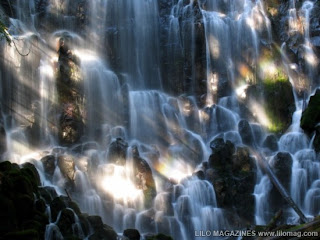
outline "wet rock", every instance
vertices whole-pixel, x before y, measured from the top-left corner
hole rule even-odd
[[[140,234],[138,230],[134,229],[126,229],[125,231],[124,229],[123,236],[124,236],[128,238],[130,240],[140,240]]]
[[[266,115],[269,122],[267,126],[267,129],[272,132],[279,133],[284,133],[291,124],[293,112],[295,111],[295,103],[293,94],[292,90],[292,86],[288,78],[279,68],[278,73],[263,80],[260,85],[256,84],[248,87],[246,93],[246,100],[249,107],[252,100],[264,104],[258,105],[261,109]],[[255,110],[250,109],[254,112]]]
[[[152,206],[152,202],[156,195],[156,187],[154,179],[152,173],[152,171],[147,161],[141,158],[137,147],[133,146],[132,150],[133,158],[134,174],[135,178],[134,181],[137,188],[143,190],[144,195],[145,199],[145,205],[146,207],[150,207]]]
[[[291,156],[290,153],[284,152],[278,152],[275,157],[270,161],[270,165],[274,171],[275,174],[281,183],[288,191],[290,190],[290,186],[292,171],[292,167],[293,161]]]
[[[44,157],[41,160],[41,161],[43,165],[46,176],[50,179],[51,179],[54,173],[56,166],[56,158],[52,155],[48,155]]]
[[[241,120],[238,125],[239,133],[242,139],[242,142],[247,145],[252,146],[254,145],[254,138],[251,127],[247,120]]]
[[[174,214],[174,212],[172,204],[172,197],[171,193],[163,192],[165,193],[160,193],[156,195],[154,207],[155,210],[163,212],[166,216],[173,216]]]
[[[317,90],[315,94],[314,95],[310,97],[310,100],[308,105],[306,109],[303,111],[301,119],[300,125],[303,130],[309,134],[310,134],[314,131],[316,126],[320,121],[320,90]]]
[[[75,223],[75,219],[74,214],[72,210],[66,208],[61,211],[60,217],[58,222],[57,225],[59,227],[60,231],[64,237],[71,236],[73,235],[73,224]]]
[[[70,145],[75,143],[78,142],[83,134],[84,130],[84,125],[78,113],[74,113],[76,107],[75,107],[71,104],[67,104],[64,109],[59,120],[59,139],[61,144],[64,145]]]
[[[70,155],[62,155],[58,157],[58,164],[57,164],[60,169],[60,170],[62,174],[66,179],[70,181],[74,181],[75,175],[75,165],[74,158]]]
[[[51,214],[53,222],[55,222],[59,213],[59,212],[65,208],[66,208],[66,204],[65,203],[61,197],[57,197],[55,198],[54,198],[52,202],[51,201],[50,206]]]
[[[210,146],[212,150],[212,154],[209,159],[209,167],[206,171],[206,179],[213,184],[215,190],[218,206],[227,209],[232,209],[248,224],[253,222],[254,218],[254,197],[252,194],[254,190],[256,174],[256,168],[254,160],[251,157],[248,149],[244,147],[239,147],[235,149],[232,143],[224,142],[224,140],[218,138],[211,142]]]
[[[205,175],[204,171],[200,170],[194,173],[192,174],[198,178],[198,179],[203,180],[205,179]]]
[[[46,204],[44,200],[43,199],[39,199],[35,201],[35,206],[36,210],[42,212],[40,213],[44,213],[46,210]]]
[[[37,196],[39,195],[38,191],[39,177],[37,171],[33,165],[29,163],[24,164],[21,168],[16,164],[12,164],[9,162],[1,162],[0,167],[0,238],[9,239],[35,239],[34,233],[44,236],[45,226],[48,222],[48,218],[44,215],[45,205],[43,200],[39,199],[35,201]]]
[[[33,164],[27,162],[21,165],[22,167],[21,171],[30,177],[31,181],[34,182],[35,186],[36,187],[37,187],[41,185],[40,178],[38,171]]]
[[[113,163],[119,165],[125,165],[126,161],[128,144],[121,138],[117,138],[116,140],[111,143],[108,150],[107,157],[109,163]]]
[[[99,216],[88,216],[87,219],[91,226],[94,230],[97,230],[103,227],[103,223],[101,217]]]
[[[268,135],[264,141],[262,145],[262,147],[263,147],[267,148],[273,152],[279,151],[278,150],[278,141],[275,135],[271,134],[272,135]]]
[[[290,154],[286,152],[280,152],[272,158],[270,162],[270,165],[276,176],[279,181],[288,192],[290,192],[290,187],[292,171],[292,166],[293,162],[292,158]],[[282,209],[286,207],[287,206],[287,202],[286,202],[278,191],[275,186],[272,186],[272,188],[270,192],[270,208],[272,212],[276,212],[280,209]]]
[[[156,228],[155,223],[155,211],[152,209],[150,209],[140,213],[137,217],[137,221],[139,222],[140,230],[142,232],[155,232]]]
[[[57,197],[58,197],[56,192],[54,188],[55,187],[46,186],[44,187],[39,187],[38,189],[41,196],[46,202],[48,204],[54,199]]]
[[[208,163],[209,167],[226,169],[232,164],[232,155],[234,152],[234,145],[229,141],[224,142],[223,138],[218,138],[213,140],[210,144],[210,148],[212,149],[212,154],[210,155]]]
[[[146,240],[173,240],[173,238],[169,236],[165,235],[161,233],[160,233],[156,235],[149,234],[148,233],[145,237]]]
[[[104,224],[103,224],[102,220],[100,216],[88,216],[87,219],[91,226],[95,232],[94,234],[89,237],[89,240],[111,240],[115,240],[117,239],[117,235],[115,231],[110,227]]]
[[[255,164],[253,159],[251,158],[250,153],[248,148],[244,147],[238,147],[233,157],[233,172],[237,174],[241,172],[246,173],[255,170]]]
[[[6,132],[4,127],[3,124],[0,123],[0,155],[2,155],[7,149],[6,136]]]
[[[105,228],[100,229],[97,231],[87,239],[91,240],[117,240],[117,233],[111,228],[103,227]]]

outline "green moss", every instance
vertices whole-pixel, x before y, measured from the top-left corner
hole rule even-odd
[[[14,205],[13,201],[6,196],[4,194],[0,193],[0,234],[6,232],[11,231],[15,229],[17,224],[16,213],[15,205]]]
[[[295,109],[294,100],[294,96],[293,96],[291,83],[289,81],[287,76],[280,74],[279,73],[278,78],[265,79],[263,83],[264,94],[265,104],[265,111],[270,122],[268,129],[270,132],[277,133],[282,133],[287,130],[291,123],[292,115]]]
[[[40,239],[38,233],[35,229],[28,229],[23,231],[11,232],[9,233],[4,236],[4,239],[24,240],[36,240]]]
[[[0,20],[0,39],[5,38],[8,44],[11,44],[12,40],[11,41],[11,37],[7,30],[7,28],[4,23],[3,23],[1,19]]]
[[[5,162],[0,162],[0,172],[5,172],[11,170],[12,167],[10,162],[8,161],[3,161]]]

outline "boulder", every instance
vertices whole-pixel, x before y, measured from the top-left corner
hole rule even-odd
[[[73,234],[73,224],[75,223],[75,219],[73,211],[69,209],[66,208],[62,210],[57,225],[59,227],[60,231],[64,237],[72,236]]]
[[[134,229],[126,229],[125,231],[124,229],[123,236],[124,236],[128,238],[130,240],[140,240],[141,235],[140,234],[138,230]]]
[[[213,168],[218,169],[216,168],[227,169],[232,163],[232,156],[234,152],[234,146],[230,141],[226,141],[226,142],[221,138],[217,138],[210,142],[210,148],[212,149],[212,153],[209,158],[208,165]]]
[[[93,234],[87,239],[92,240],[116,240],[118,239],[118,235],[117,234],[112,228],[108,228],[104,227],[105,228],[100,229]]]
[[[290,154],[286,152],[279,152],[270,160],[270,165],[276,176],[279,181],[282,185],[287,191],[288,192],[290,192],[290,185],[291,181],[292,169],[293,160]],[[280,209],[286,208],[287,204],[287,203],[282,197],[278,191],[273,185],[272,188],[270,192],[270,208],[272,212],[276,212]]]
[[[309,103],[307,107],[303,112],[301,118],[300,126],[306,133],[310,134],[315,130],[316,126],[320,121],[320,90],[318,89],[313,96],[310,97],[310,99]]]
[[[145,236],[145,240],[173,240],[173,238],[164,234],[160,233],[156,235],[148,234]]]
[[[134,181],[137,188],[143,190],[145,200],[144,202],[146,207],[151,207],[152,205],[153,200],[157,194],[155,182],[152,173],[152,171],[147,161],[141,158],[137,147],[135,146],[132,147],[134,173],[135,178]]]
[[[48,155],[44,157],[41,160],[41,161],[43,165],[44,170],[47,177],[47,178],[51,179],[54,173],[56,166],[56,158],[52,155]]]
[[[287,190],[288,191],[290,191],[290,185],[292,172],[292,168],[293,160],[289,152],[278,152],[269,163],[278,179],[281,183]]]
[[[65,207],[66,209],[66,205],[65,203],[61,197],[56,197],[56,199],[55,197],[51,203],[50,202],[50,206],[52,221],[55,222],[60,211],[64,209]]]
[[[248,121],[243,119],[244,120],[240,120],[239,124],[238,122],[238,127],[239,133],[242,139],[243,144],[245,144],[249,146],[254,146],[254,138],[252,130],[250,125]]]
[[[113,163],[119,165],[125,165],[126,161],[128,144],[121,138],[117,138],[116,140],[111,143],[108,150],[107,157],[109,163]]]
[[[262,145],[262,147],[263,147],[267,148],[273,152],[279,151],[278,150],[278,141],[275,135],[271,134],[267,136],[264,141]]]
[[[60,170],[62,174],[66,179],[70,181],[74,181],[75,175],[75,165],[74,158],[70,155],[62,155],[58,157],[58,164],[57,164],[60,169]]]

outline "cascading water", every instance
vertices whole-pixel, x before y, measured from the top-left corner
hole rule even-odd
[[[166,233],[177,239],[193,240],[200,239],[196,231],[241,228],[246,225],[239,220],[244,215],[238,206],[230,206],[234,192],[224,192],[224,184],[236,185],[251,166],[242,159],[252,159],[242,146],[247,145],[268,155],[272,162],[278,150],[290,153],[293,159],[290,190],[292,198],[307,215],[318,215],[320,210],[317,201],[320,195],[319,172],[320,165],[314,150],[310,148],[310,140],[299,127],[302,110],[301,96],[295,95],[296,107],[291,126],[288,131],[268,151],[264,144],[270,135],[264,131],[270,124],[266,113],[262,111],[263,102],[252,100],[247,107],[243,106],[247,88],[252,84],[259,84],[275,66],[259,64],[272,43],[271,25],[266,13],[263,1],[242,0],[238,1],[200,0],[160,1],[168,3],[166,21],[160,22],[162,10],[157,0],[133,0],[61,1],[56,0],[40,1],[18,1],[14,7],[15,13],[10,20],[10,31],[16,47],[4,46],[1,64],[1,109],[6,133],[7,151],[2,157],[21,164],[31,159],[40,173],[42,183],[47,186],[53,186],[59,194],[70,193],[83,212],[99,216],[119,233],[129,228],[136,228],[144,235],[150,233]],[[290,1],[289,13],[289,35],[299,32],[298,15],[303,19],[304,33],[304,58],[307,63],[307,75],[315,89],[316,85],[314,70],[317,60],[310,39],[309,20],[315,2],[305,1],[298,12],[294,1]],[[273,213],[268,201],[272,193],[272,184],[259,168],[256,175],[248,177],[253,185],[250,195],[255,197],[255,215],[252,220],[257,224],[267,224]],[[220,156],[229,169],[219,166],[212,167],[219,159],[209,159],[209,149],[217,151],[212,143],[221,139],[230,153]],[[64,239],[58,225],[62,210],[54,221],[48,209],[47,214],[50,220],[45,232],[45,239]],[[89,237],[93,230],[86,236],[77,215],[72,209],[65,209],[72,212],[72,233],[79,238]],[[296,80],[292,74],[292,66],[282,46],[283,62],[294,87]],[[239,170],[241,174],[226,183],[229,174],[233,174]],[[177,97],[166,93],[186,93]],[[163,57],[167,68],[161,70]],[[52,161],[49,175],[47,162]],[[166,82],[170,82],[170,88],[167,92]]]

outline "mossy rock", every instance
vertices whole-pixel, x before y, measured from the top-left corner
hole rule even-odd
[[[25,229],[33,229],[37,231],[38,233],[43,232],[43,225],[45,226],[44,224],[34,220],[29,220],[27,221],[22,224],[22,228]]]
[[[295,102],[292,90],[292,86],[287,77],[286,78],[281,77],[277,80],[271,79],[266,79],[263,83],[264,94],[265,104],[265,108],[268,119],[269,117],[270,124],[267,129],[272,132],[281,133],[285,132],[291,124],[293,112],[295,111]]]
[[[12,169],[12,164],[8,161],[3,161],[5,162],[0,162],[0,172],[6,172]]]
[[[16,209],[14,204],[13,201],[3,194],[1,192],[0,195],[0,235],[2,235],[1,233],[5,233],[9,231],[13,231],[16,228],[17,224],[16,213]]]
[[[109,229],[104,228],[97,231],[87,239],[92,240],[117,240],[118,237],[116,232],[114,230],[110,229]]]
[[[145,236],[145,240],[173,240],[173,238],[169,236],[165,235],[161,233],[160,233],[156,235],[151,235]]]
[[[56,197],[50,204],[51,213],[52,219],[52,221],[56,221],[58,215],[61,210],[66,208],[66,204],[65,203],[61,197]]]
[[[67,204],[69,208],[70,208],[78,215],[82,214],[81,213],[80,209],[76,202],[72,201],[69,201]]]
[[[46,210],[46,204],[44,200],[42,199],[38,199],[37,201],[36,199],[35,205],[35,209],[40,212],[44,213]]]
[[[33,229],[28,229],[26,230],[13,232],[7,233],[8,234],[4,235],[4,239],[25,240],[38,240],[40,239],[37,230]]]
[[[21,172],[17,170],[13,169],[8,173],[8,178],[11,180],[12,184],[12,191],[14,191],[16,193],[25,194],[33,197],[33,192],[37,190],[38,189],[34,189],[35,185],[32,182],[32,178],[31,180],[29,174],[24,171],[24,174],[21,174]]]
[[[314,131],[316,126],[320,121],[320,90],[317,90],[315,94],[311,97],[307,108],[303,111],[300,124],[301,128],[307,133],[310,134]]]
[[[75,222],[74,212],[71,210],[66,208],[61,211],[61,214],[58,222],[57,225],[59,228],[63,236],[71,236],[73,235],[73,231],[72,226]]]
[[[49,186],[44,186],[46,187],[39,187],[38,190],[40,194],[41,197],[45,200],[47,204],[50,204],[54,198],[58,197],[58,196],[54,188]]]

